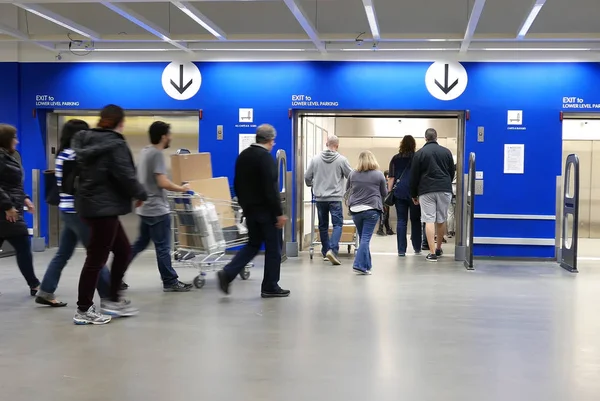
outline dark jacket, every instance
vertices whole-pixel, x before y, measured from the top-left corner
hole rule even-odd
[[[23,186],[23,171],[21,165],[14,156],[10,154],[4,149],[0,149],[0,238],[5,238],[24,235],[28,235],[28,228],[26,223],[23,218],[24,200],[30,197],[25,194]],[[5,212],[15,207],[20,215],[15,223],[7,221]]]
[[[440,192],[452,193],[452,182],[455,172],[455,166],[451,152],[446,148],[441,146],[436,142],[428,142],[420,150],[416,152],[412,162],[410,187],[411,191],[411,197],[416,198],[417,196],[429,193]]]
[[[75,150],[79,171],[79,177],[75,201],[76,209],[80,216],[89,218],[118,216],[132,213],[132,199],[146,201],[147,195],[142,185],[138,181],[132,155],[123,135],[114,131],[97,128],[87,131],[81,131],[73,138],[71,147]]]
[[[268,150],[258,145],[254,144],[242,152],[237,158],[235,168],[234,189],[240,205],[246,215],[257,213],[265,212],[272,216],[275,221],[276,217],[283,215],[277,179],[277,167],[275,162]]]
[[[414,153],[403,154],[399,153],[394,156],[390,162],[389,167],[389,177],[394,178],[394,196],[399,199],[405,200],[409,200],[411,196],[410,193],[410,187],[412,163],[414,157]]]

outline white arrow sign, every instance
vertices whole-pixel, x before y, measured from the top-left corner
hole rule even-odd
[[[447,101],[456,99],[465,91],[468,81],[467,73],[464,67],[459,62],[434,62],[429,68],[426,73],[425,82],[427,89],[431,95],[440,100]]]
[[[190,62],[171,62],[164,70],[162,76],[162,85],[167,95],[176,100],[187,100],[194,96],[200,89],[202,79],[200,71],[194,63]]]

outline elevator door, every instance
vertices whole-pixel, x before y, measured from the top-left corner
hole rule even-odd
[[[575,154],[579,157],[580,165],[579,224],[579,238],[587,238],[600,239],[600,140],[564,140],[563,144],[562,165],[564,177],[564,171],[566,159],[569,154]]]
[[[132,152],[136,165],[141,149],[150,144],[148,133],[149,126],[155,121],[163,121],[171,125],[172,140],[170,148],[164,152],[168,171],[170,176],[170,155],[175,153],[177,149],[184,148],[188,149],[192,152],[197,152],[199,148],[199,121],[197,113],[183,113],[172,114],[156,112],[131,112],[127,115],[123,133]],[[49,169],[54,169],[55,151],[59,147],[60,131],[65,122],[71,119],[79,119],[85,121],[91,126],[95,126],[98,120],[98,112],[52,115],[48,119],[48,163]],[[49,215],[50,220],[49,229],[49,245],[53,247],[58,245],[58,237],[60,230],[60,223],[56,206],[51,208]],[[139,220],[136,215],[132,213],[121,217],[121,222],[131,242],[137,237]]]

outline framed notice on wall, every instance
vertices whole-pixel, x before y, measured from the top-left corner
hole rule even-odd
[[[524,174],[524,144],[505,144],[504,151],[504,174]]]

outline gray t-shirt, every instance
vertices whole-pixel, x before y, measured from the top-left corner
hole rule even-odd
[[[144,187],[148,195],[148,199],[141,207],[137,208],[136,213],[142,216],[152,217],[165,215],[169,213],[169,209],[166,191],[158,186],[156,175],[161,174],[167,175],[167,171],[164,158],[162,151],[156,148],[152,144],[142,149],[138,162],[137,172],[139,181]]]

